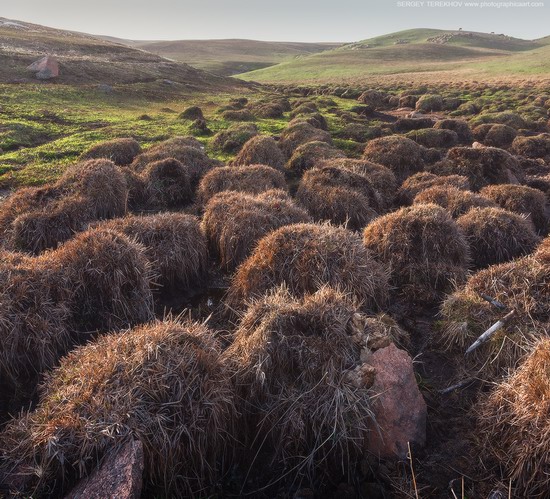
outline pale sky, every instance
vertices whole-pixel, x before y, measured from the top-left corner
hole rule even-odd
[[[464,30],[503,33],[521,38],[532,39],[550,35],[550,0],[527,2],[522,0],[420,1],[373,0],[96,0],[1,0],[0,16],[59,28],[130,39],[155,40],[230,38],[244,38],[261,40],[337,42],[354,41],[405,29],[422,27],[426,28],[457,29],[461,26]],[[474,3],[478,6],[467,6]]]

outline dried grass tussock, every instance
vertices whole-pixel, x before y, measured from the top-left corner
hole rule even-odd
[[[108,159],[120,166],[125,166],[131,164],[135,157],[142,152],[141,147],[135,139],[131,138],[118,138],[96,144],[82,154],[81,159],[85,160],[90,159],[98,159],[103,158]]]
[[[386,211],[392,206],[397,192],[397,181],[395,176],[390,169],[382,165],[365,160],[360,160],[345,158],[341,159],[333,159],[324,161],[319,164],[320,168],[327,166],[347,168],[352,172],[366,177],[372,186],[379,194],[381,207]]]
[[[40,373],[52,367],[72,346],[86,342],[90,337],[89,333],[99,331],[103,332],[151,320],[153,313],[153,303],[151,291],[152,275],[143,247],[116,233],[102,230],[93,230],[78,235],[56,251],[49,251],[38,257],[22,257],[12,254],[0,264],[0,302],[2,306],[2,319],[0,323],[0,376],[3,388],[9,391],[20,391],[23,398],[32,394]]]
[[[246,142],[243,146],[241,150],[231,164],[235,166],[241,166],[261,164],[269,166],[278,170],[283,170],[285,162],[285,158],[277,143],[272,137],[260,135],[257,135]]]
[[[195,293],[204,287],[207,264],[207,243],[205,235],[201,231],[199,220],[194,216],[181,213],[163,213],[149,216],[130,216],[101,223],[98,228],[111,230],[122,233],[144,246],[146,255],[158,277],[157,283],[167,290],[180,289],[191,293]]]
[[[427,172],[419,172],[407,178],[402,184],[399,189],[397,196],[399,203],[405,205],[411,205],[416,195],[428,188],[439,186],[446,187],[454,187],[461,190],[470,190],[470,185],[467,177],[460,175],[455,175],[441,176]]]
[[[289,480],[294,481],[299,477],[320,478],[328,474],[349,472],[363,452],[371,417],[369,389],[374,379],[374,370],[361,360],[368,350],[367,339],[374,328],[383,335],[381,327],[365,327],[365,317],[360,314],[358,306],[346,295],[327,287],[321,288],[315,293],[296,300],[283,286],[252,303],[244,315],[236,331],[234,341],[225,354],[232,366],[238,395],[243,399],[246,416],[240,433],[246,447],[258,455],[265,454],[265,458],[277,468],[281,467],[289,473]],[[378,324],[378,318],[369,318],[372,323]],[[388,334],[384,339],[391,341]]]
[[[457,219],[457,223],[463,232],[470,246],[472,262],[476,268],[482,268],[491,265],[505,262],[530,253],[536,247],[540,240],[531,221],[522,216],[500,208],[473,208]]]
[[[266,191],[258,196],[229,191],[215,195],[206,206],[201,226],[207,238],[211,254],[219,260],[222,267],[228,270],[233,270],[250,255],[258,241],[270,232],[283,226],[303,222],[310,222],[311,218],[305,210],[297,206],[285,191]]]
[[[450,215],[442,208],[433,204],[427,204],[404,208],[378,218],[366,227],[363,240],[366,247],[374,257],[389,267],[391,271],[390,281],[395,286],[397,291],[405,300],[423,305],[428,305],[436,303],[443,298],[444,294],[452,289],[453,284],[465,282],[469,251],[468,245],[462,233]]]
[[[537,343],[533,350],[520,367],[508,378],[497,385],[488,396],[477,407],[479,446],[483,450],[484,460],[496,459],[505,473],[504,479],[512,481],[515,497],[543,498],[547,496],[550,485],[550,465],[548,458],[550,447],[550,340],[544,339]],[[550,329],[545,332],[541,331],[540,336],[547,335]]]
[[[363,155],[363,159],[384,165],[390,169],[395,175],[398,181],[402,182],[408,177],[414,173],[423,169],[424,164],[421,155],[421,150],[419,145],[411,139],[398,135],[391,136],[374,139],[368,142]]]
[[[518,359],[528,351],[535,340],[542,335],[545,328],[550,322],[550,310],[548,306],[550,298],[550,258],[542,246],[537,253],[511,262],[491,266],[471,276],[465,286],[459,289],[446,299],[441,308],[441,320],[442,332],[440,342],[450,350],[460,355],[485,331],[502,318],[507,310],[515,310],[516,314],[504,327],[482,346],[467,356],[467,369],[489,378],[514,366]],[[480,296],[480,294],[490,297],[504,305],[505,311],[499,309]]]
[[[316,221],[330,221],[335,224],[344,225],[353,230],[359,230],[364,227],[382,211],[380,195],[372,186],[367,177],[344,167],[325,166],[308,170],[301,179],[295,198],[306,208]]]
[[[206,203],[214,195],[224,191],[234,191],[252,194],[259,194],[266,191],[274,189],[287,190],[287,185],[283,174],[279,171],[269,166],[257,164],[259,165],[222,167],[214,169],[205,175],[201,181],[198,189],[197,196],[202,203]]]
[[[317,291],[324,285],[336,287],[356,297],[364,309],[370,310],[384,306],[388,296],[388,281],[386,269],[376,261],[362,243],[360,236],[346,229],[326,224],[297,224],[283,227],[266,236],[260,241],[251,255],[237,270],[228,293],[226,304],[235,311],[241,309],[245,301],[262,295],[270,289],[285,283],[291,293],[297,296]]]
[[[454,219],[466,213],[471,209],[477,207],[495,207],[498,205],[489,199],[471,191],[463,190],[450,186],[435,186],[423,190],[414,197],[413,205],[422,204],[428,204],[432,203],[440,206],[447,210]]]
[[[125,176],[121,169],[109,160],[99,159],[85,161],[69,167],[60,179],[54,185],[37,188],[29,188],[16,191],[0,208],[0,223],[1,243],[7,248],[26,251],[37,254],[49,248],[53,248],[69,239],[76,233],[84,230],[90,222],[124,215],[127,209],[128,189]]]
[[[0,436],[4,468],[14,469],[27,476],[26,487],[20,494],[58,495],[66,492],[78,477],[87,475],[108,452],[134,438],[142,442],[145,456],[144,482],[149,486],[148,493],[166,496],[188,496],[203,495],[213,488],[219,475],[236,410],[232,386],[224,364],[220,359],[221,347],[211,331],[201,324],[166,321],[153,323],[120,333],[107,335],[70,353],[46,379],[37,409],[11,422]]]

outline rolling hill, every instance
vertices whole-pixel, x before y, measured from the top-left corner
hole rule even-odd
[[[227,76],[272,66],[281,62],[294,59],[335,48],[341,45],[337,43],[310,43],[261,41],[241,39],[196,40],[160,41],[137,41],[117,39],[110,37],[103,38],[137,48],[214,73]]]
[[[189,89],[227,88],[242,85],[239,81],[214,75],[194,68],[188,65],[166,59],[155,54],[81,33],[56,29],[28,23],[0,18],[0,82],[25,81],[34,77],[26,68],[31,63],[45,55],[54,55],[60,63],[60,75],[55,82],[71,84],[119,84],[140,83],[166,80]]]
[[[329,81],[356,80],[376,76],[399,75],[423,75],[429,77],[436,75],[452,78],[473,77],[498,77],[503,76],[550,75],[550,60],[548,56],[550,37],[532,41],[519,39],[500,34],[492,34],[462,31],[449,31],[430,29],[415,29],[390,34],[346,45],[330,50],[291,61],[286,61],[275,66],[241,74],[239,78],[261,82],[282,82],[319,83]]]

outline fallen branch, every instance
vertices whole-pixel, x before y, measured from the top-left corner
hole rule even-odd
[[[512,310],[501,319],[494,324],[487,330],[466,350],[465,354],[468,354],[475,350],[480,346],[486,342],[498,331],[513,317],[516,315],[516,311]]]

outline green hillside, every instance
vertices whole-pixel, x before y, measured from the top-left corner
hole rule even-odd
[[[431,29],[415,29],[390,34],[350,44],[331,50],[239,75],[240,78],[262,82],[320,82],[388,75],[434,73],[444,72],[450,75],[462,75],[475,71],[478,76],[486,74],[493,76],[515,74],[519,75],[532,74],[550,74],[550,60],[548,56],[550,37],[533,41],[523,40],[500,34],[491,34],[461,31],[447,31]]]

